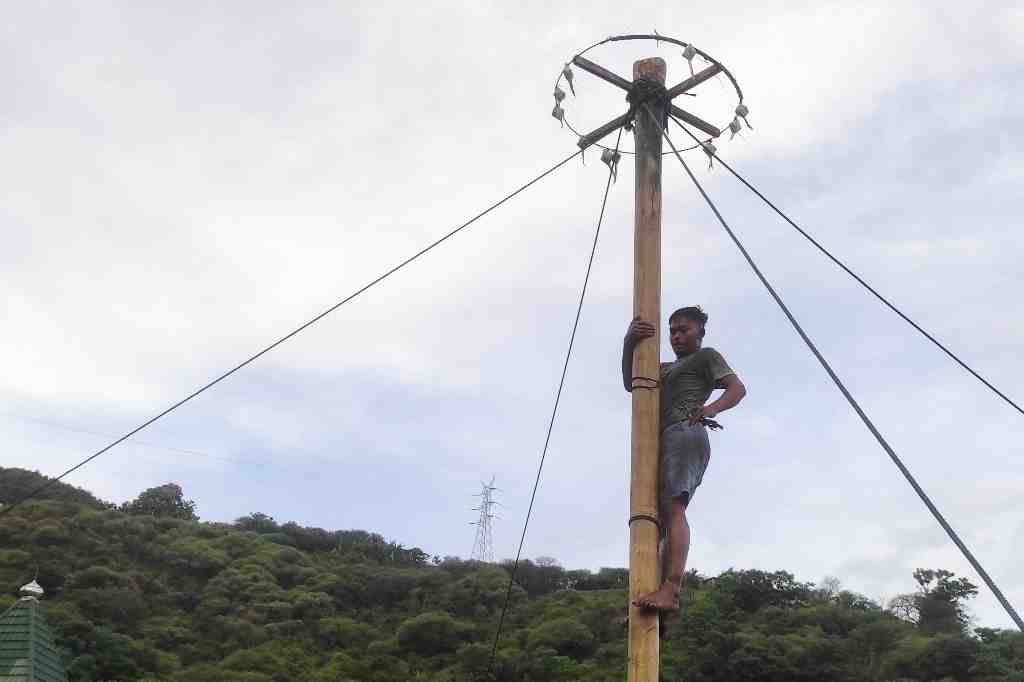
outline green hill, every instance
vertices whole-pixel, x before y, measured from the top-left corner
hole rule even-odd
[[[177,486],[157,487],[117,510],[81,490],[73,498],[54,485],[55,498],[27,503],[0,517],[0,611],[14,600],[17,587],[35,576],[48,593],[43,605],[67,657],[70,681],[295,682],[486,680],[493,634],[509,583],[507,567],[432,556],[361,530],[331,531],[283,523],[257,512],[232,524],[198,522]],[[685,612],[671,623],[662,648],[664,680],[852,681],[897,680],[1024,681],[1024,634],[981,629],[968,635],[961,606],[975,588],[947,572],[916,572],[917,590],[895,602],[902,619],[857,594],[798,582],[789,573],[746,570],[707,578],[691,572]],[[625,634],[622,624],[626,570],[568,571],[549,558],[522,563],[496,660],[498,681],[624,680]],[[35,483],[18,470],[0,470],[0,492],[19,496],[18,485]]]
[[[73,502],[97,509],[110,508],[114,506],[97,498],[91,492],[60,482],[55,482],[36,471],[14,468],[0,467],[0,507],[13,503],[25,496],[34,493],[45,486],[38,494],[33,494],[33,499],[46,500],[56,500]]]

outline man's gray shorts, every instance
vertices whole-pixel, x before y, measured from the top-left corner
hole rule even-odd
[[[666,512],[671,499],[681,499],[684,505],[688,504],[701,482],[710,458],[710,444],[705,426],[701,424],[691,425],[685,421],[675,423],[667,427],[661,432],[659,445],[660,465],[659,507]]]

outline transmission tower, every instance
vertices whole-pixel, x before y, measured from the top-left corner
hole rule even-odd
[[[482,483],[481,492],[476,495],[481,498],[480,506],[472,508],[479,513],[478,520],[469,523],[478,527],[470,559],[483,562],[494,563],[492,527],[492,519],[497,518],[492,510],[495,505],[501,505],[493,499],[493,493],[499,489],[494,486],[494,476],[489,483]]]

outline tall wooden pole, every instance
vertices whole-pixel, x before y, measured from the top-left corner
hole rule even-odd
[[[658,544],[657,503],[659,416],[659,391],[656,384],[660,374],[660,267],[662,195],[661,190],[662,132],[642,106],[636,112],[634,133],[636,152],[635,190],[634,313],[655,326],[656,334],[638,344],[634,350],[632,404],[630,517],[628,682],[659,682],[659,623],[656,613],[640,610],[631,603],[641,595],[657,588],[659,578],[657,548]],[[633,64],[633,82],[640,80],[654,81],[664,87],[667,66],[661,58],[647,58]],[[662,106],[651,102],[650,109],[658,114]]]

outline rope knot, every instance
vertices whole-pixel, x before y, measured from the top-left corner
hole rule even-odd
[[[639,79],[634,82],[625,99],[631,104],[631,111],[635,113],[640,108],[654,103],[655,109],[651,112],[656,113],[662,128],[667,127],[668,115],[668,109],[665,96],[667,89],[661,82],[644,79]]]
[[[664,98],[667,89],[663,84],[656,81],[644,79],[637,79],[632,85],[626,97],[627,101],[634,107]]]

